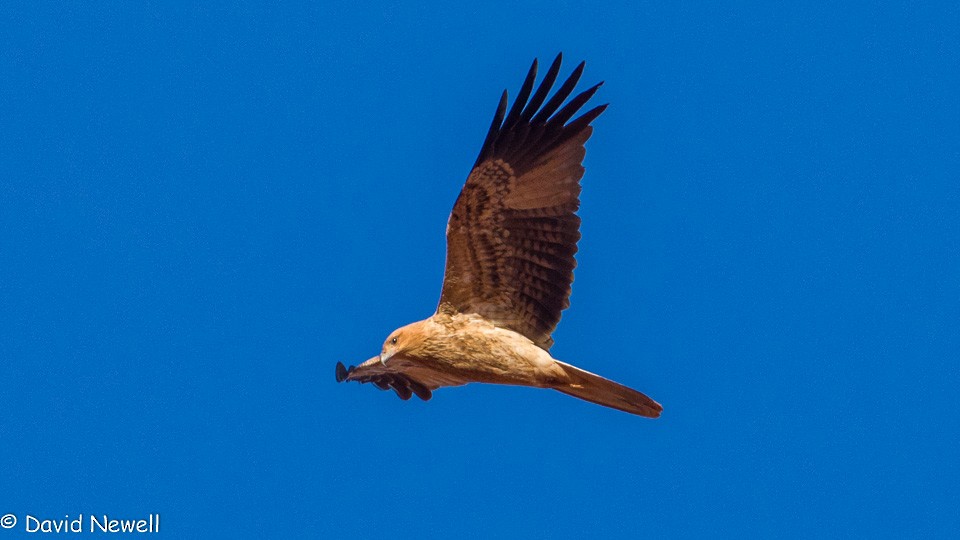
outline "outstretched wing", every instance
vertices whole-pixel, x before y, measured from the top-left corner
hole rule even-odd
[[[399,359],[391,361],[389,367],[380,362],[379,357],[374,357],[356,366],[347,367],[339,361],[336,366],[336,382],[355,381],[362,383],[370,383],[382,390],[393,389],[401,399],[408,400],[412,395],[416,395],[424,401],[431,400],[432,392],[442,386],[459,386],[466,382],[423,367],[411,364]]]
[[[505,90],[478,158],[454,206],[447,225],[447,261],[438,313],[477,313],[494,324],[521,333],[545,350],[553,344],[551,335],[569,301],[581,219],[575,214],[579,207],[580,180],[583,174],[584,143],[592,133],[591,122],[607,108],[605,104],[592,109],[573,120],[569,121],[595,92],[602,82],[577,95],[561,108],[582,75],[582,62],[549,100],[545,100],[557,77],[562,59],[559,54],[531,98],[538,64],[534,62],[508,114]]]

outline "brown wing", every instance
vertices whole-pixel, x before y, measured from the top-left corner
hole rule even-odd
[[[601,105],[568,122],[603,83],[597,84],[559,107],[571,93],[583,72],[582,62],[545,105],[541,107],[558,75],[561,59],[559,54],[531,98],[537,67],[535,60],[508,115],[505,90],[480,154],[454,206],[447,225],[447,261],[438,313],[477,313],[497,325],[523,334],[545,350],[553,344],[551,335],[569,301],[581,219],[575,214],[579,207],[580,180],[583,174],[584,144],[593,130],[590,124],[607,106]]]
[[[336,382],[355,381],[362,383],[370,383],[382,390],[393,389],[401,399],[408,400],[414,394],[424,401],[431,400],[432,392],[442,386],[455,386],[465,384],[465,382],[425,368],[404,362],[400,359],[396,359],[390,362],[388,366],[381,363],[379,357],[375,357],[358,365],[347,367],[339,361],[336,366]]]

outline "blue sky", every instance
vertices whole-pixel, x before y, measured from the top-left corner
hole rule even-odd
[[[0,6],[0,412],[0,512],[21,520],[0,538],[21,536],[24,517],[163,515],[162,538],[419,537],[948,537],[960,529],[957,390],[960,352],[960,57],[959,12],[953,3],[796,3],[739,2],[707,7],[695,3],[491,2],[472,5],[353,2],[300,4],[30,3]],[[441,285],[446,217],[481,144],[501,90],[516,92],[534,56],[548,61],[560,50],[567,60],[563,72],[587,60],[582,86],[607,81],[592,103],[611,103],[588,144],[581,214],[583,225],[572,303],[555,333],[554,356],[643,390],[665,406],[662,419],[646,420],[546,391],[477,385],[438,391],[431,402],[403,401],[368,386],[335,384],[333,366],[372,357],[390,330],[433,313]]]

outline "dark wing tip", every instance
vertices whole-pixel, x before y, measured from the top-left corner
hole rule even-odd
[[[505,89],[502,94],[496,111],[476,162],[474,166],[478,165],[490,156],[493,152],[494,144],[499,135],[506,111],[508,103],[508,91]]]
[[[412,395],[412,391],[405,385],[401,383],[395,383],[390,386],[394,389],[396,394],[400,399],[405,401],[410,399]]]
[[[424,401],[429,401],[432,396],[432,391],[427,387],[412,379],[408,380],[411,389],[415,395]]]
[[[402,400],[408,400],[414,395],[425,401],[431,400],[432,395],[432,391],[426,386],[411,378],[401,374],[384,374],[373,376],[363,376],[356,379],[359,383],[371,383],[380,390],[386,390],[393,389]],[[336,379],[338,383],[346,381],[351,373],[355,370],[354,366],[347,367],[341,362],[337,362],[335,370]]]
[[[501,158],[510,163],[515,170],[523,167],[525,160],[537,155],[542,155],[575,136],[603,111],[603,107],[598,107],[579,117],[575,116],[604,82],[599,83],[572,98],[567,104],[563,104],[572,93],[584,71],[585,61],[579,63],[551,97],[550,92],[559,74],[562,57],[561,52],[554,60],[540,84],[535,85],[538,62],[534,61],[509,112],[506,91],[501,95],[501,99],[474,166],[493,158]]]

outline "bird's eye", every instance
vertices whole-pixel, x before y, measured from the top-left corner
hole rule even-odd
[[[397,337],[393,337],[390,342],[392,345],[396,345],[398,340],[398,338]]]

